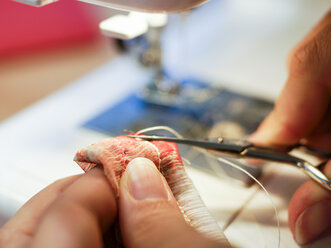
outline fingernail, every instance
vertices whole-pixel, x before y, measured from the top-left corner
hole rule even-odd
[[[281,125],[277,122],[277,118],[276,121],[274,116],[275,116],[274,112],[271,112],[260,125],[256,131],[248,137],[249,141],[255,144],[262,145],[266,145],[270,143],[276,139],[277,140],[279,135],[281,132]]]
[[[258,130],[249,136],[248,136],[247,140],[255,144],[262,145],[268,144],[274,135],[272,131],[264,128],[259,128]]]
[[[247,140],[255,144],[262,145],[265,143],[267,143],[269,139],[269,137],[272,137],[272,134],[270,130],[266,129],[261,126],[260,126],[257,131],[256,131],[247,137]]]
[[[150,160],[145,158],[136,158],[129,163],[126,169],[126,178],[128,190],[132,197],[138,201],[150,199],[168,199],[168,191],[163,179],[162,178],[154,163]]]
[[[303,212],[298,218],[296,222],[295,229],[294,237],[296,241],[299,245],[303,245],[308,243],[316,238],[324,231],[331,226],[331,201],[324,201],[316,204],[310,207]]]
[[[247,140],[253,143],[257,143],[258,142],[262,139],[263,141],[263,137],[261,137],[260,132],[257,131],[247,137]]]

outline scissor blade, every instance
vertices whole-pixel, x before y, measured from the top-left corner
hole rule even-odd
[[[169,137],[163,136],[157,136],[133,135],[128,135],[128,137],[144,139],[144,140],[153,141],[166,141],[183,144],[188,145],[196,146],[206,148],[213,149],[211,148],[217,149],[219,144],[214,142],[197,140],[184,138]]]
[[[225,141],[221,139],[220,142],[215,142],[211,141],[199,140],[183,138],[170,137],[162,136],[158,136],[132,135],[128,135],[128,137],[138,138],[150,141],[166,141],[173,142],[175,143],[188,145],[195,146],[207,149],[216,150],[222,152],[226,152],[230,153],[239,154],[244,150],[247,148],[247,143],[243,144],[243,143]]]
[[[250,157],[259,159],[292,164],[301,169],[304,170],[305,173],[322,186],[331,192],[331,183],[329,179],[319,170],[313,166],[308,162],[300,158],[291,155],[286,152],[277,150],[269,147],[255,147],[251,144],[243,140],[233,140],[221,139],[217,142],[180,138],[160,136],[127,135],[128,137],[144,139],[150,141],[154,140],[165,141],[173,142],[183,144],[214,150],[221,153],[229,155],[234,155],[238,157]]]

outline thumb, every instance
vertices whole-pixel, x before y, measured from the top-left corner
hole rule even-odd
[[[289,207],[289,225],[294,237],[298,244],[303,245],[308,243],[320,237],[322,233],[330,231],[331,227],[331,194],[326,190],[311,180],[303,184],[295,193],[291,200]],[[326,165],[324,171],[325,175],[329,178],[331,178],[331,159]]]
[[[123,236],[124,243],[126,247],[147,247],[179,247],[220,247],[220,244],[215,241],[209,240],[186,223],[179,209],[172,193],[165,179],[159,172],[153,162],[144,158],[138,158],[133,160],[129,163],[120,183],[120,193],[119,206],[121,231]]]

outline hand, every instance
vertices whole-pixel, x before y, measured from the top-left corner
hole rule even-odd
[[[29,200],[0,230],[0,247],[10,248],[41,247],[102,247],[102,233],[115,219],[117,212],[117,208],[115,198],[101,169],[97,168],[84,175],[79,175],[59,180],[46,188]]]
[[[199,248],[204,247],[208,248],[217,247],[229,247],[228,243],[225,239],[222,244],[208,239],[186,223],[166,182],[154,165],[150,160],[139,158],[130,162],[120,182],[120,197],[119,202],[121,231],[124,239],[125,246],[138,248],[141,247],[147,248],[158,247],[172,247],[177,248],[188,247]]]
[[[105,177],[102,169],[96,167],[86,174],[71,177],[57,181],[30,199],[0,230],[0,247],[12,248],[41,247],[81,248],[88,247],[94,248],[103,247],[102,235],[108,228],[112,226],[117,215],[119,213],[122,236],[126,247],[226,247],[221,244],[204,237],[186,223],[165,180],[150,160],[140,158],[132,161],[129,165],[121,180],[120,187],[120,196],[118,204],[110,185]]]
[[[289,60],[289,76],[285,86],[280,96],[276,102],[274,109],[257,130],[250,138],[252,142],[264,145],[289,145],[301,142],[320,149],[331,152],[331,10],[323,19],[293,51]],[[308,181],[301,186],[296,192],[292,198],[289,208],[289,225],[296,241],[300,244],[305,244],[317,238],[321,233],[330,228],[331,224],[331,194],[312,181]],[[330,159],[325,167],[324,172],[329,179],[331,179],[331,161]]]

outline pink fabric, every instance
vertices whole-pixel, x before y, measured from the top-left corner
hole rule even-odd
[[[157,141],[153,142],[144,141],[125,136],[121,136],[107,139],[83,149],[77,152],[74,159],[85,172],[89,170],[98,164],[103,165],[105,173],[118,195],[119,181],[129,162],[133,159],[139,157],[144,157],[150,159],[166,178],[169,183],[172,175],[178,170],[183,170],[183,164],[178,151],[176,144],[168,142]]]
[[[120,179],[128,164],[131,160],[137,157],[144,157],[150,159],[160,171],[165,178],[187,223],[211,239],[218,240],[223,243],[225,247],[230,247],[227,241],[215,220],[211,216],[202,201],[192,182],[187,175],[178,151],[176,144],[170,142],[158,141],[150,142],[127,137],[128,136],[118,136],[120,137],[110,138],[89,146],[77,152],[74,160],[82,167],[86,172],[98,164],[103,166],[105,173],[113,188],[117,196],[119,196],[119,185]],[[115,239],[109,239],[117,245],[119,240]],[[113,247],[123,247],[114,245]]]

